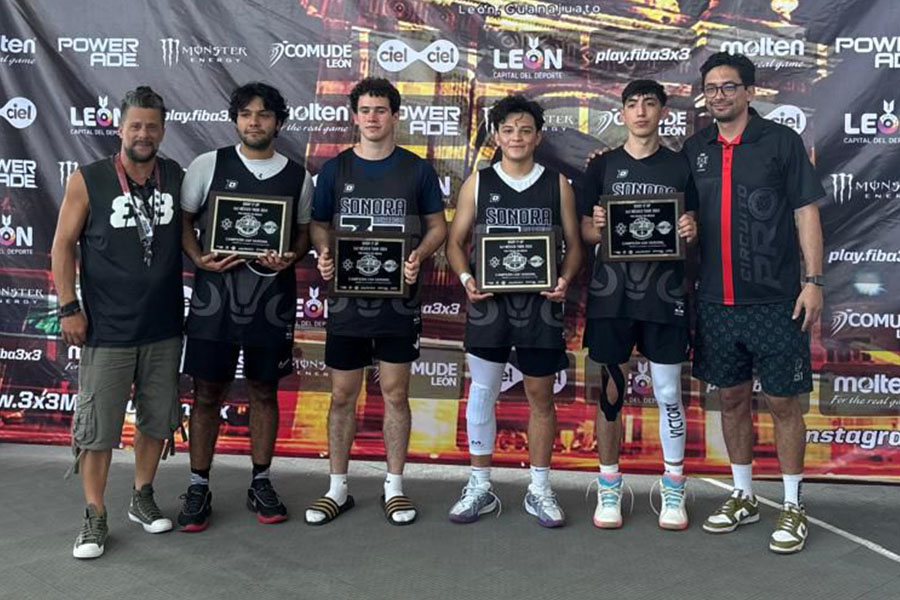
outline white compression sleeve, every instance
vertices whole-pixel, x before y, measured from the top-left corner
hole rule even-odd
[[[685,412],[681,395],[681,364],[662,364],[650,362],[654,393],[659,407],[659,431],[665,461],[672,464],[682,462],[684,458],[686,431],[686,423]]]
[[[496,434],[495,404],[499,393],[505,364],[487,361],[471,354],[466,354],[471,377],[471,381],[467,403],[466,418],[470,455],[488,455],[493,453]]]

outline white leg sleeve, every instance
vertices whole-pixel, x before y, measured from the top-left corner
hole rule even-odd
[[[686,422],[685,413],[681,396],[681,364],[662,364],[650,362],[654,393],[659,407],[659,431],[665,461],[673,464],[683,461],[684,457],[686,434]]]
[[[495,405],[500,389],[505,364],[487,361],[468,353],[467,358],[471,379],[466,413],[467,431],[469,442],[469,450],[471,455],[489,455],[493,453],[496,436],[496,428]]]

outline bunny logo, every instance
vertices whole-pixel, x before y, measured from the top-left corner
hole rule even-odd
[[[652,379],[649,372],[649,362],[643,361],[637,362],[637,373],[634,374],[632,380],[632,388],[634,393],[642,397],[650,397],[652,394]]]
[[[315,319],[321,318],[324,313],[324,303],[319,298],[320,291],[318,287],[309,287],[309,299],[306,301],[304,309],[305,314],[310,318]]]

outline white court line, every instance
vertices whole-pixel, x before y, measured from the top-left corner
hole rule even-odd
[[[895,562],[900,563],[900,555],[899,555],[876,543],[851,533],[814,517],[807,516],[808,522],[819,526],[833,533],[860,545],[886,558]],[[729,491],[733,491],[733,486],[711,478],[698,478],[705,482]],[[781,509],[782,505],[762,497],[757,496],[758,501],[763,504],[772,508]]]

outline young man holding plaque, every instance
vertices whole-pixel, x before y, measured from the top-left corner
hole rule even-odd
[[[350,453],[356,430],[356,404],[363,381],[364,368],[377,359],[384,407],[383,431],[387,462],[382,505],[387,521],[393,525],[409,525],[418,516],[414,504],[403,494],[402,475],[406,458],[411,421],[408,393],[411,362],[418,358],[421,327],[420,295],[418,281],[421,264],[439,248],[446,236],[444,206],[436,172],[426,161],[395,144],[394,132],[399,120],[401,97],[396,88],[385,79],[368,78],[358,82],[349,95],[354,122],[359,129],[359,142],[324,164],[318,175],[311,231],[318,258],[318,268],[324,280],[333,282],[329,294],[325,362],[331,371],[332,395],[328,418],[330,489],[306,510],[306,522],[311,525],[323,525],[354,506],[354,498],[348,494],[347,473]],[[396,259],[370,253],[342,256],[336,266],[332,246],[343,243],[334,236],[349,232],[363,245],[376,238],[385,241],[378,253],[398,243],[390,234],[410,245]],[[376,279],[364,280],[375,273],[402,275],[394,278],[402,288],[402,280],[411,287],[404,296],[399,289],[383,287]],[[368,293],[348,294],[355,283],[367,286]],[[355,273],[352,286],[347,273]]]
[[[697,234],[693,213],[696,209],[696,193],[685,157],[660,145],[659,124],[666,116],[667,96],[661,84],[651,80],[631,81],[622,92],[622,116],[629,135],[624,145],[592,159],[583,178],[581,231],[584,241],[598,250],[588,295],[587,322],[584,339],[591,361],[600,366],[587,376],[599,379],[600,394],[596,418],[600,474],[597,480],[597,505],[592,522],[601,529],[622,527],[621,505],[624,482],[618,463],[621,434],[621,414],[628,375],[628,364],[635,346],[649,360],[653,390],[659,409],[659,434],[663,451],[664,473],[660,481],[661,507],[658,526],[667,529],[685,529],[688,525],[684,494],[686,481],[683,472],[686,424],[681,392],[681,364],[687,360],[690,340],[687,307],[687,286],[683,259],[657,260],[649,256],[639,261],[623,261],[611,246],[607,260],[602,259],[599,244],[621,243],[632,236],[647,240],[655,232],[674,232],[670,239],[678,244],[693,241]],[[631,228],[632,221],[610,222],[605,199],[619,195],[633,201],[674,198],[683,194],[683,214],[652,223],[651,231]]]
[[[193,294],[186,325],[187,337],[183,372],[194,377],[194,401],[190,416],[191,476],[178,521],[181,531],[194,532],[206,529],[211,510],[210,471],[221,420],[220,411],[236,372],[239,354],[243,351],[243,368],[249,402],[252,472],[246,504],[261,523],[277,523],[287,519],[287,510],[270,482],[269,473],[277,433],[279,414],[277,396],[279,379],[292,371],[296,295],[295,262],[307,253],[312,184],[306,168],[275,151],[274,141],[288,113],[285,101],[277,89],[262,83],[250,83],[237,88],[231,95],[229,113],[241,142],[198,156],[188,168],[182,189],[184,251],[196,266]],[[236,230],[244,240],[241,248],[229,236]]]
[[[75,558],[97,558],[104,553],[108,530],[104,497],[113,447],[118,447],[128,401],[132,398],[136,408],[135,471],[129,518],[150,533],[170,531],[173,523],[164,517],[154,501],[152,484],[166,440],[174,453],[173,433],[179,422],[178,381],[183,311],[181,263],[181,223],[179,196],[183,173],[179,164],[156,155],[164,136],[165,107],[161,96],[143,85],[127,93],[121,106],[121,152],[80,168],[68,179],[52,248],[52,270],[60,306],[59,313],[62,337],[67,344],[81,347],[78,400],[73,419],[72,439],[76,473],[80,468],[86,502],[83,524],[72,551]],[[80,245],[81,303],[75,292],[76,246]]]
[[[701,68],[706,106],[717,122],[689,137],[683,148],[692,169],[700,197],[700,263],[694,377],[720,388],[723,433],[732,468],[735,490],[726,503],[703,524],[704,531],[721,534],[759,520],[759,507],[752,490],[753,425],[752,420],[752,380],[756,370],[774,425],[776,447],[784,484],[784,503],[768,548],[777,553],[794,553],[804,548],[808,522],[800,497],[805,448],[805,425],[798,395],[812,391],[809,328],[818,321],[823,303],[823,239],[816,200],[825,195],[800,136],[790,128],[763,118],[749,105],[755,93],[755,67],[747,57],[723,52],[711,55]],[[806,277],[801,281],[801,251]]]
[[[488,114],[495,142],[502,152],[502,160],[469,176],[461,188],[447,246],[447,254],[451,267],[459,276],[468,296],[466,338],[467,361],[471,378],[466,414],[472,470],[461,496],[448,513],[452,522],[470,523],[497,508],[499,501],[492,491],[490,469],[496,434],[495,406],[507,360],[515,347],[517,365],[523,376],[530,409],[528,439],[531,476],[523,506],[544,528],[564,525],[565,515],[550,484],[549,474],[553,443],[556,433],[556,416],[552,393],[555,375],[568,365],[563,328],[563,304],[569,284],[580,269],[581,252],[574,192],[564,176],[535,162],[534,152],[541,140],[541,130],[544,123],[542,106],[519,95],[511,95],[495,103]],[[542,285],[518,286],[516,292],[489,292],[505,280],[522,279],[523,272],[537,280],[549,263],[558,268],[558,276],[548,275]],[[503,253],[503,245],[510,249],[535,234],[550,241],[546,253],[511,251]],[[491,246],[496,250],[482,251],[481,241],[491,234],[511,234],[507,241]],[[471,254],[466,253],[466,244],[474,230]],[[479,282],[472,273],[481,273]]]

